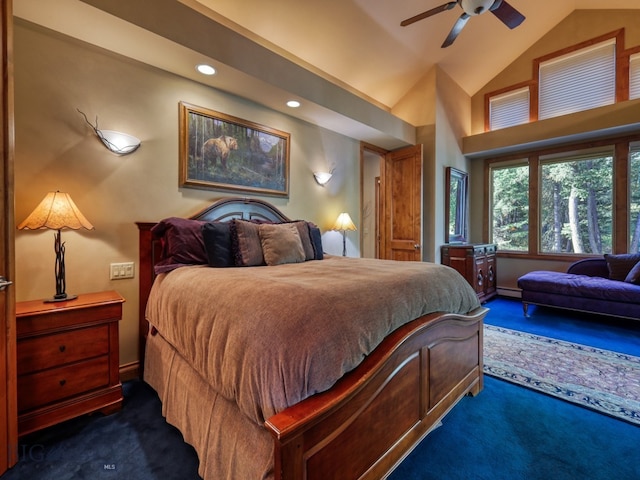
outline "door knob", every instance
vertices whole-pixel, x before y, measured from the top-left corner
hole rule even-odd
[[[0,276],[0,291],[4,291],[6,287],[11,285],[13,283],[10,281],[6,280],[6,278],[2,276]]]
[[[420,245],[416,243],[415,245],[414,243],[414,248],[415,250],[419,250],[420,249]]]

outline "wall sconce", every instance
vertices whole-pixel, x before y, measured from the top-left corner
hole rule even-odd
[[[77,298],[77,295],[67,295],[66,290],[65,265],[65,243],[61,241],[61,229],[68,228],[76,230],[82,228],[90,230],[94,229],[93,225],[87,220],[67,193],[57,191],[48,193],[42,201],[24,221],[18,225],[17,229],[49,229],[56,230],[54,237],[54,247],[56,255],[55,267],[56,293],[53,297],[45,301],[45,303],[52,302],[68,301]]]
[[[348,213],[344,212],[340,213],[333,227],[332,226],[332,230],[337,230],[342,232],[343,238],[343,251],[342,256],[346,256],[346,231],[356,231],[357,229]]]
[[[333,173],[333,169],[329,172],[314,172],[313,174],[317,183],[322,186],[325,186],[332,177]]]
[[[98,137],[110,151],[119,155],[125,155],[134,152],[139,147],[141,143],[139,139],[131,135],[124,133],[111,130],[99,130],[96,116],[96,125],[91,124],[84,113],[78,109],[78,111],[84,118],[87,124],[90,125]]]

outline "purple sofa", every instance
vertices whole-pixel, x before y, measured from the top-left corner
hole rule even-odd
[[[528,317],[528,305],[531,304],[640,320],[640,268],[640,254],[627,254],[623,255],[606,255],[602,258],[591,258],[578,261],[570,265],[566,273],[550,271],[531,271],[518,279],[518,286],[522,291],[522,298],[524,313]]]

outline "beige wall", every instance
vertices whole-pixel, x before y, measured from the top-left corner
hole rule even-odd
[[[625,49],[640,45],[640,10],[576,10],[540,39],[472,97],[472,134],[477,134],[484,131],[484,94],[532,79],[533,72],[532,61],[537,58],[617,30],[625,27]]]
[[[79,293],[115,289],[126,298],[123,320],[120,324],[121,365],[137,360],[138,279],[110,281],[109,263],[135,260],[137,269],[138,247],[136,221],[154,221],[171,215],[186,216],[195,213],[217,198],[235,195],[231,192],[178,188],[178,101],[184,101],[291,133],[290,198],[263,197],[280,208],[291,218],[303,218],[317,223],[324,232],[323,241],[328,252],[340,254],[342,249],[340,233],[328,231],[340,211],[348,210],[355,219],[359,203],[359,141],[317,127],[206,86],[109,53],[18,20],[15,27],[16,135],[15,188],[17,222],[23,221],[49,190],[67,191],[96,229],[92,231],[63,231],[62,238],[66,245],[67,293]],[[17,231],[16,236],[16,295],[18,301],[49,297],[55,292],[53,237],[52,231]],[[130,132],[142,140],[142,146],[131,155],[119,157],[105,149],[76,109],[81,109],[93,123],[97,115],[100,128]],[[325,169],[335,164],[335,174],[324,189],[315,183],[312,172]],[[351,232],[348,248],[350,255],[359,255],[357,233]]]
[[[417,142],[423,145],[423,220],[422,257],[424,261],[440,262],[440,248],[444,241],[445,232],[444,205],[445,192],[444,183],[446,166],[452,166],[464,171],[469,171],[470,163],[462,154],[462,138],[470,133],[469,123],[470,115],[470,98],[464,91],[444,70],[436,66],[393,108],[394,113],[419,126],[416,133]]]
[[[448,195],[448,186],[445,186],[445,177],[446,167],[454,167],[465,172],[469,172],[470,162],[464,156],[462,152],[462,138],[470,134],[470,117],[471,107],[470,98],[454,80],[442,70],[438,68],[437,81],[437,102],[435,165],[435,174],[436,178],[432,186],[436,208],[434,212],[434,219],[435,223],[434,234],[435,245],[434,258],[440,263],[440,246],[444,243],[446,226],[445,218],[444,203],[445,196]],[[469,236],[468,241],[475,240]],[[474,195],[472,190],[469,195]]]

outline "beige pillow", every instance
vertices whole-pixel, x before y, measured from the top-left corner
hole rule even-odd
[[[264,265],[264,261],[259,232],[259,225],[251,222],[235,219],[233,222],[231,232],[233,253],[236,266],[257,266]]]
[[[261,242],[263,255],[266,263],[271,266],[289,263],[299,263],[305,261],[305,254],[300,236],[296,225],[291,223],[283,224],[263,224],[259,226],[259,234]]]

